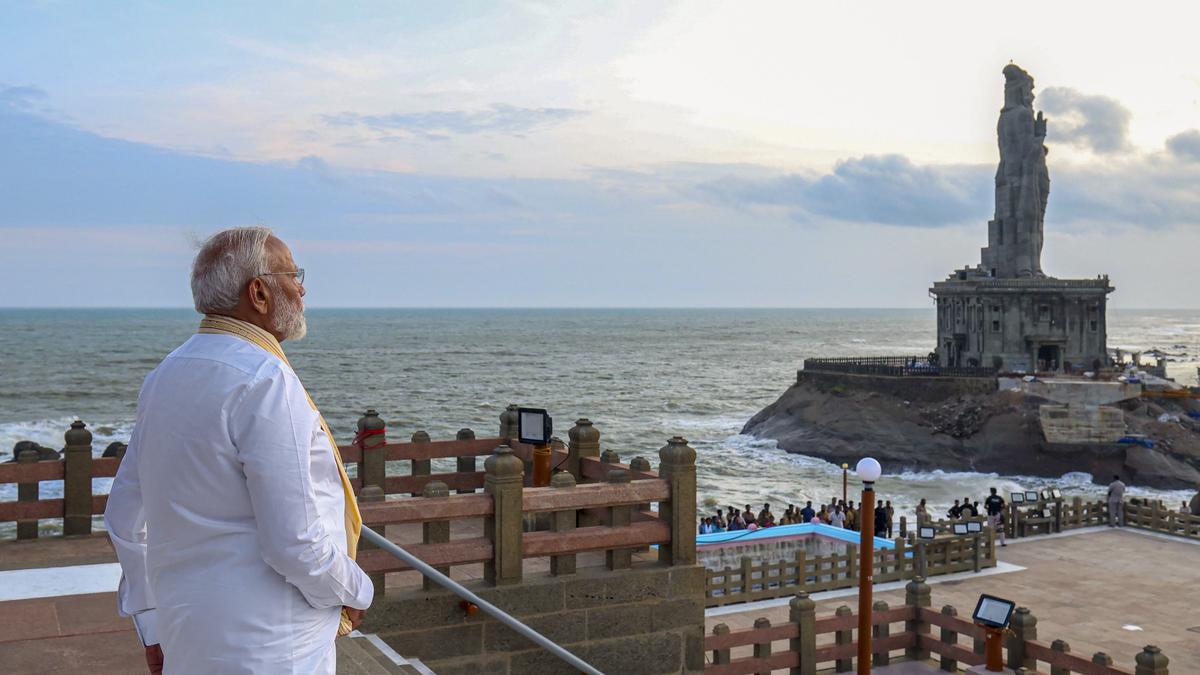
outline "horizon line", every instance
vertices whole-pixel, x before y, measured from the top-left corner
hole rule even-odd
[[[441,305],[393,306],[351,305],[321,306],[305,306],[305,311],[346,310],[684,310],[892,310],[933,310],[937,308],[926,306],[836,306],[832,305],[794,306],[773,305],[769,306],[693,305],[551,305],[519,306]],[[34,306],[0,306],[0,311],[29,310],[69,310],[84,311],[107,310],[152,310],[175,311],[184,310],[195,311],[193,307],[185,306],[139,305],[107,305],[85,306],[52,305]],[[1200,311],[1200,307],[1108,307],[1108,311]]]

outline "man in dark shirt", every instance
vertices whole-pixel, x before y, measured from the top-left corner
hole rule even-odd
[[[874,516],[874,520],[875,536],[883,537],[887,535],[888,523],[888,518],[887,511],[884,505],[881,503],[875,507]]]
[[[990,495],[985,499],[984,506],[988,516],[989,525],[993,528],[1001,543],[1001,546],[1006,546],[1005,530],[1002,523],[1002,514],[1006,505],[1004,499],[998,495],[996,487],[990,488]]]
[[[960,500],[956,499],[953,506],[949,509],[947,513],[948,517],[952,520],[956,520],[960,518],[962,514],[962,508],[960,505]]]
[[[815,515],[815,511],[813,510],[811,501],[807,501],[805,507],[800,510],[801,519],[801,523],[809,523]]]
[[[968,498],[963,500],[962,506],[960,514],[963,518],[972,517],[976,517],[978,514],[970,499]]]

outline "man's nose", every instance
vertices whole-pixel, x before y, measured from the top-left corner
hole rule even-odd
[[[299,294],[302,299],[306,294],[306,289],[303,283],[299,283]]]

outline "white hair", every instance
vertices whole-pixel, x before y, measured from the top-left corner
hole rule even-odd
[[[191,286],[195,308],[199,313],[228,312],[234,310],[247,283],[267,270],[268,265],[266,243],[272,232],[271,228],[257,226],[232,228],[216,233],[202,243],[193,262],[191,277]]]

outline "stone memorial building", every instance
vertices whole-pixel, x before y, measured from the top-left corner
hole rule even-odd
[[[1045,213],[1050,184],[1046,162],[1046,120],[1032,109],[1034,80],[1026,71],[1011,63],[1002,70],[1005,77],[1004,104],[997,127],[1000,159],[995,178],[995,212],[988,224],[988,245],[982,249],[982,263],[958,270],[929,289],[937,305],[937,361],[941,367],[992,367],[1010,371],[1072,371],[1095,370],[1107,365],[1106,324],[1106,298],[1114,290],[1106,275],[1090,279],[1058,279],[1044,274],[1041,264]]]

